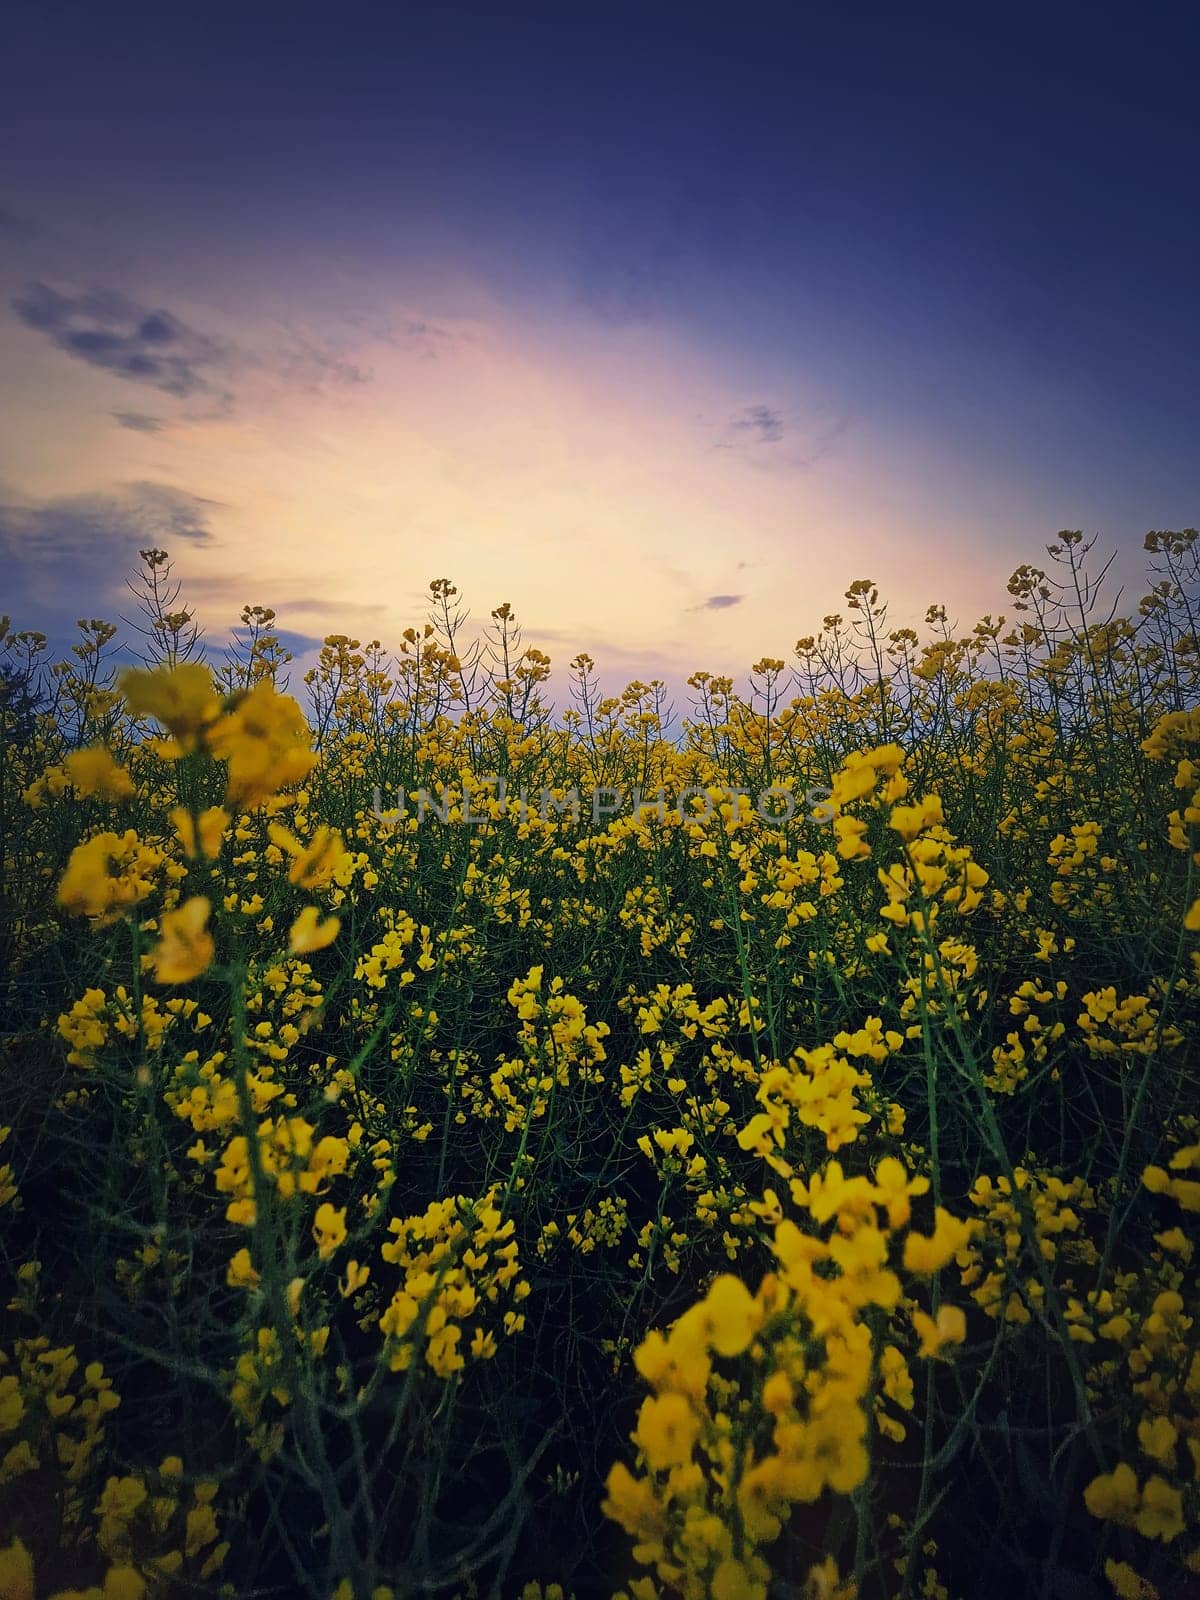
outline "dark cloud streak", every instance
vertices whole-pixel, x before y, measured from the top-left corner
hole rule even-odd
[[[45,335],[56,347],[76,359],[130,381],[139,382],[180,399],[202,395],[228,402],[229,396],[212,378],[228,365],[228,353],[214,340],[196,332],[165,311],[148,309],[114,291],[96,290],[77,295],[65,294],[37,280],[12,299],[13,310],[26,326]]]
[[[164,424],[162,419],[145,413],[133,412],[115,412],[113,417],[121,427],[131,431],[147,433],[156,433],[162,431]]]
[[[754,443],[774,444],[782,441],[785,432],[783,418],[780,412],[764,404],[757,404],[746,407],[731,420],[730,427],[736,435],[750,435]]]

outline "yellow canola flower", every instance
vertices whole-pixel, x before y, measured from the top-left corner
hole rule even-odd
[[[118,800],[130,797],[135,793],[135,785],[129,772],[118,764],[105,745],[95,745],[69,753],[64,763],[69,779],[77,794],[109,800]]]
[[[351,1259],[347,1264],[345,1276],[338,1286],[340,1296],[344,1299],[351,1297],[366,1284],[370,1276],[370,1267],[359,1262],[355,1259]]]
[[[1128,1563],[1109,1558],[1105,1563],[1105,1575],[1119,1600],[1158,1600],[1158,1590],[1138,1575]]]
[[[973,1232],[971,1223],[956,1219],[941,1206],[935,1209],[935,1232],[929,1237],[913,1231],[906,1235],[903,1260],[906,1271],[921,1274],[931,1274],[940,1270],[969,1243]]]
[[[1191,932],[1200,932],[1200,897],[1197,897],[1184,918],[1184,929]]]
[[[346,1208],[334,1208],[329,1202],[323,1202],[317,1209],[314,1219],[312,1234],[318,1250],[318,1255],[321,1260],[326,1260],[344,1243],[347,1236],[346,1217]]]
[[[338,831],[325,825],[319,826],[307,846],[289,830],[279,823],[273,822],[268,827],[269,837],[277,847],[293,858],[288,874],[291,884],[308,891],[318,890],[328,886],[347,862],[349,857]]]
[[[0,1550],[0,1600],[35,1600],[33,1561],[29,1552],[19,1538],[14,1538],[8,1547]]]
[[[1085,1504],[1090,1514],[1099,1519],[1130,1523],[1136,1515],[1139,1495],[1137,1479],[1131,1467],[1126,1463],[1121,1463],[1110,1473],[1100,1475],[1090,1482],[1084,1492]]]
[[[743,1562],[731,1556],[721,1561],[713,1575],[710,1592],[713,1600],[766,1600],[768,1591],[766,1583],[757,1579]]]
[[[306,906],[294,921],[289,933],[289,948],[293,954],[309,954],[327,947],[337,938],[341,925],[340,918],[332,916],[322,919],[316,906]]]
[[[1159,1415],[1152,1418],[1144,1417],[1139,1421],[1138,1428],[1139,1445],[1143,1453],[1166,1467],[1173,1465],[1178,1437],[1177,1430],[1168,1417]]]
[[[824,1561],[809,1570],[805,1592],[809,1600],[857,1600],[858,1589],[852,1578],[843,1582],[840,1577],[837,1562],[832,1556],[827,1556]]]
[[[85,1590],[61,1590],[50,1596],[48,1600],[142,1600],[146,1593],[145,1581],[133,1566],[123,1563],[110,1568],[104,1579],[103,1586],[91,1586]]]
[[[310,747],[311,729],[299,704],[292,697],[278,694],[268,680],[262,681],[232,704],[225,714],[208,730],[207,745],[212,754],[228,763],[227,804],[250,811],[287,787],[304,779],[318,759]]]
[[[222,839],[231,822],[230,814],[221,807],[208,807],[196,817],[185,807],[177,806],[170,811],[170,818],[185,853],[190,859],[216,859],[220,853]]]
[[[741,1280],[730,1274],[722,1274],[714,1282],[704,1300],[684,1313],[678,1324],[683,1339],[690,1333],[698,1334],[709,1348],[726,1357],[737,1356],[747,1349],[762,1322],[762,1310]]]
[[[143,1600],[147,1585],[135,1568],[124,1563],[111,1566],[101,1586],[91,1586],[85,1590],[74,1589],[57,1591],[47,1600]],[[0,1600],[36,1600],[34,1565],[30,1553],[19,1538],[15,1538],[8,1547],[0,1550]]]
[[[1138,1532],[1147,1538],[1159,1538],[1165,1543],[1171,1542],[1183,1532],[1185,1527],[1181,1492],[1160,1476],[1154,1475],[1147,1482],[1142,1491],[1141,1502],[1135,1524]]]
[[[890,825],[906,841],[911,841],[927,827],[943,824],[944,818],[941,797],[933,794],[911,805],[898,805],[893,807],[890,814]]]
[[[1172,1178],[1168,1171],[1156,1165],[1145,1167],[1142,1176],[1142,1183],[1152,1193],[1170,1195],[1185,1211],[1200,1212],[1200,1181],[1181,1178]],[[1177,1171],[1186,1165],[1180,1158],[1189,1152],[1177,1152],[1170,1165]]]
[[[1085,1504],[1093,1517],[1135,1527],[1143,1537],[1161,1539],[1165,1544],[1172,1541],[1185,1530],[1181,1492],[1156,1473],[1140,1489],[1133,1469],[1123,1461],[1110,1474],[1103,1474],[1092,1480],[1084,1491]]]
[[[940,1356],[945,1346],[964,1342],[966,1331],[966,1318],[961,1306],[943,1305],[938,1310],[936,1320],[921,1310],[915,1310],[912,1314],[913,1326],[920,1340],[919,1354],[929,1360]]]
[[[121,674],[118,685],[132,716],[152,716],[168,729],[183,751],[195,748],[199,732],[217,717],[221,708],[211,672],[204,663],[188,662],[172,668],[130,669]]]
[[[875,1169],[876,1202],[887,1207],[888,1227],[893,1230],[908,1226],[911,1214],[911,1198],[928,1192],[930,1185],[929,1178],[919,1175],[910,1178],[902,1162],[894,1157],[884,1157]]]
[[[164,984],[186,983],[198,976],[210,965],[214,954],[214,942],[206,927],[211,909],[209,902],[204,896],[194,896],[162,918],[160,941],[149,954],[156,980]]]
[[[136,904],[151,892],[150,874],[162,863],[159,852],[141,841],[134,830],[130,829],[121,835],[110,832],[99,833],[73,849],[57,891],[58,903],[73,913],[111,920],[125,907]]]
[[[639,1413],[637,1429],[633,1437],[643,1452],[652,1471],[660,1471],[689,1462],[701,1428],[700,1420],[685,1396],[675,1393],[667,1393],[659,1397],[651,1396],[644,1400]]]
[[[665,1530],[665,1519],[653,1483],[647,1479],[635,1479],[623,1462],[618,1461],[611,1467],[606,1483],[606,1498],[601,1506],[604,1513],[618,1522],[630,1534],[643,1539],[659,1539]]]
[[[253,1265],[249,1250],[243,1246],[232,1256],[226,1275],[226,1281],[229,1286],[250,1289],[257,1287],[261,1280],[261,1275]]]
[[[868,825],[864,820],[849,816],[839,816],[834,819],[833,826],[838,854],[845,860],[864,859],[870,857],[870,849],[865,840]]]

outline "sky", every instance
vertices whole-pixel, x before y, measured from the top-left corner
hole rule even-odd
[[[936,601],[962,626],[1006,610],[1006,578],[1065,527],[1094,534],[1135,604],[1146,531],[1195,525],[1200,514],[1200,316],[1197,311],[1200,17],[1195,8],[585,4],[81,5],[8,0],[0,45],[0,611],[62,639],[76,617],[130,615],[121,584],[145,545],[166,547],[213,645],[227,639],[244,604],[272,605],[301,666],[330,631],[389,643],[424,616],[428,581],[450,576],[478,622],[505,600],[560,670],[581,648],[594,655],[606,689],[657,676],[678,687],[693,669],[738,673],[816,630],[856,577],[878,582],[893,625],[917,625]]]

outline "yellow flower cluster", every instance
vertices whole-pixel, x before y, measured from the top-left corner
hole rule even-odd
[[[638,1477],[620,1462],[610,1471],[605,1509],[633,1538],[633,1556],[669,1591],[690,1600],[766,1600],[772,1570],[763,1552],[777,1539],[793,1505],[816,1503],[824,1494],[849,1495],[863,1483],[869,1469],[872,1426],[902,1439],[904,1428],[885,1408],[913,1409],[913,1388],[904,1352],[881,1332],[903,1301],[899,1266],[912,1275],[933,1275],[967,1244],[973,1229],[939,1208],[932,1237],[909,1231],[912,1198],[928,1190],[927,1180],[909,1177],[900,1162],[888,1157],[872,1177],[848,1177],[837,1162],[791,1187],[800,1220],[781,1219],[773,1231],[775,1266],[752,1295],[740,1279],[724,1274],[666,1333],[651,1333],[635,1353],[638,1371],[654,1392],[642,1403],[633,1437],[644,1472]],[[962,1309],[942,1304],[935,1319],[912,1307],[923,1356],[936,1356],[965,1337]]]
[[[554,977],[544,988],[542,966],[534,966],[524,978],[514,979],[507,997],[519,1020],[518,1040],[521,1056],[501,1060],[490,1079],[491,1093],[504,1118],[506,1128],[511,1132],[546,1115],[555,1088],[567,1089],[572,1082],[602,1082],[597,1066],[607,1058],[603,1041],[610,1031],[608,1023],[588,1023],[584,1004],[566,991],[561,977]]]
[[[52,1347],[46,1337],[17,1340],[10,1350],[0,1350],[0,1486],[39,1470],[45,1462],[57,1462],[69,1487],[80,1483],[103,1445],[106,1419],[121,1402],[101,1364],[93,1361],[82,1368],[73,1346]],[[63,1513],[69,1521],[77,1520],[82,1511],[74,1496],[69,1494]]]
[[[323,1193],[333,1178],[345,1172],[351,1156],[351,1140],[329,1134],[318,1136],[314,1125],[301,1116],[277,1117],[260,1122],[254,1132],[255,1148],[246,1135],[237,1134],[226,1146],[215,1172],[217,1192],[231,1196],[226,1211],[227,1220],[251,1227],[257,1217],[255,1171],[257,1167],[282,1201],[289,1201],[302,1194],[313,1196]],[[260,1098],[269,1099],[269,1093],[260,1089]]]
[[[58,889],[58,902],[68,910],[103,922],[114,919],[149,896],[154,889],[154,876],[162,863],[162,853],[139,839],[135,830],[127,829],[122,835],[104,831],[74,848]]]
[[[468,1360],[489,1360],[498,1349],[493,1323],[509,1336],[524,1328],[524,1314],[515,1309],[530,1293],[529,1281],[521,1278],[513,1220],[504,1220],[492,1190],[479,1201],[457,1196],[431,1204],[423,1214],[392,1219],[388,1225],[389,1240],[379,1250],[385,1263],[402,1269],[403,1278],[377,1322],[384,1337],[384,1356],[391,1371],[406,1371],[418,1355],[442,1379],[452,1378]],[[510,1302],[501,1317],[497,1311],[503,1300]]]

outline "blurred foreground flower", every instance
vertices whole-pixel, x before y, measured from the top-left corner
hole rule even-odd
[[[322,920],[316,906],[306,906],[292,925],[289,935],[289,948],[293,954],[307,954],[323,949],[332,943],[337,937],[341,924],[338,916],[330,916]]]
[[[111,800],[127,799],[135,793],[135,786],[130,774],[116,762],[111,753],[104,745],[96,745],[72,752],[66,757],[64,765],[72,785],[79,795]]]
[[[199,731],[219,715],[220,703],[210,669],[200,662],[187,662],[170,669],[160,668],[151,670],[129,669],[120,675],[118,685],[133,716],[152,716],[164,726],[178,743],[181,753],[194,749]]]
[[[198,976],[210,965],[214,954],[214,942],[206,927],[211,909],[208,899],[196,895],[162,918],[160,943],[149,953],[157,982],[168,984],[186,983]]]

